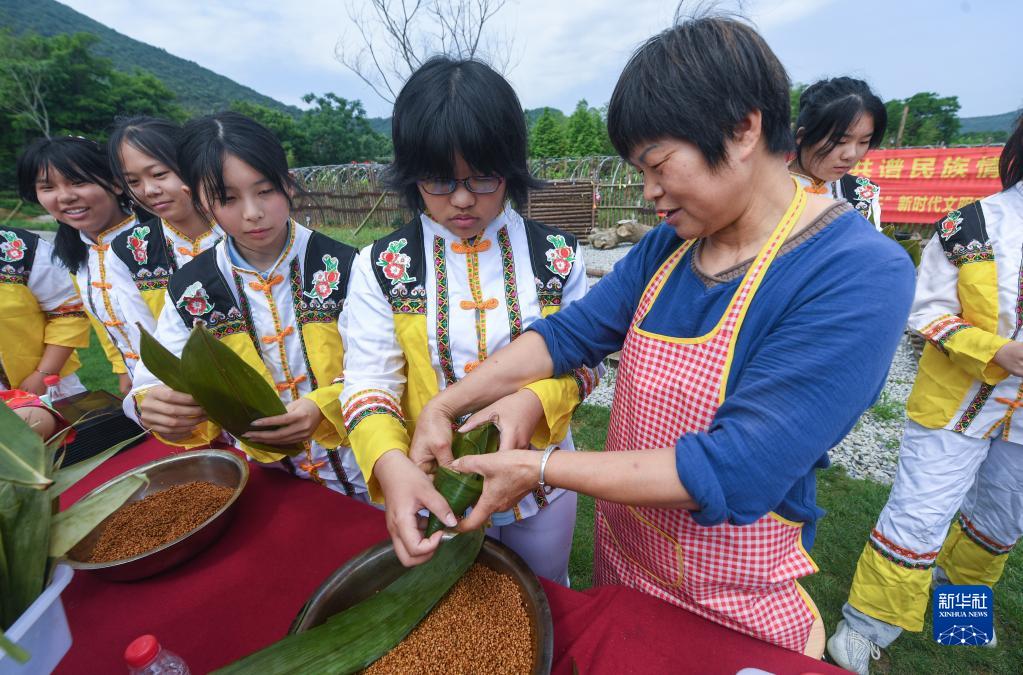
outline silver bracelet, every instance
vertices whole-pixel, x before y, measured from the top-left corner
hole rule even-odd
[[[545,482],[545,471],[546,465],[552,453],[560,448],[556,446],[552,446],[545,451],[541,459],[540,468],[539,486],[545,495],[550,495],[555,488]]]

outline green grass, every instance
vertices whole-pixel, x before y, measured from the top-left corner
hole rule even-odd
[[[830,636],[841,617],[841,607],[846,601],[857,561],[871,529],[887,498],[889,487],[870,481],[849,478],[842,467],[834,467],[818,473],[818,502],[828,513],[819,524],[815,545],[811,553],[821,571],[801,581],[820,609]],[[932,675],[1015,674],[1020,672],[1023,659],[1023,550],[1022,546],[1011,554],[1002,579],[995,589],[995,619],[999,644],[998,649],[944,647],[932,641],[930,616],[922,633],[905,633],[872,664],[872,673],[884,675],[923,674]],[[587,589],[592,583],[593,543],[593,500],[580,495],[570,569],[572,588]],[[589,451],[603,449],[610,412],[601,407],[584,405],[577,410],[572,427],[577,448]]]
[[[903,402],[891,397],[888,393],[883,391],[879,399],[869,410],[876,418],[882,421],[891,421],[901,419],[905,412],[905,405]]]
[[[89,348],[77,351],[82,364],[78,372],[78,376],[86,388],[92,391],[99,390],[105,390],[119,396],[118,377],[113,374],[110,364],[101,347],[94,330],[90,334],[90,343]]]
[[[321,232],[333,238],[348,244],[356,248],[360,249],[378,239],[392,232],[396,228],[389,226],[371,225],[367,225],[357,235],[353,236],[354,228],[346,228],[327,226],[316,228]]]

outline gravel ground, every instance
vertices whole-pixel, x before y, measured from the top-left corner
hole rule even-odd
[[[916,362],[908,338],[901,341],[891,365],[886,383],[878,401],[864,413],[846,438],[830,452],[832,461],[845,467],[850,475],[857,478],[867,478],[890,485],[895,475],[898,453],[905,417],[905,405],[916,374]],[[631,247],[625,246],[603,251],[584,246],[583,253],[587,268],[609,270]],[[610,407],[614,389],[615,368],[609,366],[601,383],[591,394],[586,403]],[[598,279],[591,278],[591,284]]]

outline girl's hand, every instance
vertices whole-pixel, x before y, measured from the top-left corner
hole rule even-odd
[[[494,424],[500,432],[500,441],[499,450],[522,448],[529,448],[531,439],[536,428],[544,415],[543,406],[536,394],[527,388],[502,398],[472,415],[458,430],[459,433],[464,433],[489,422]]]
[[[442,407],[428,403],[421,412],[416,422],[416,428],[411,444],[408,459],[423,472],[431,473],[438,464],[447,466],[453,460],[452,449],[452,426],[454,422],[454,417]]]
[[[122,373],[118,375],[118,385],[122,396],[127,396],[132,387],[132,381],[131,376],[127,373]]]
[[[476,473],[484,476],[483,489],[481,497],[468,516],[459,523],[457,529],[464,532],[483,527],[493,513],[511,509],[528,493],[532,491],[539,483],[540,465],[542,453],[530,450],[505,450],[484,455],[470,455],[457,459],[450,465],[451,469],[463,473]]]
[[[156,385],[146,391],[139,405],[140,419],[144,427],[169,441],[179,440],[190,437],[198,425],[207,420],[205,412],[189,394],[178,392],[165,385]]]
[[[263,431],[251,431],[243,435],[243,439],[249,440],[270,445],[285,445],[299,443],[310,440],[313,434],[324,418],[323,414],[317,404],[308,398],[300,398],[286,405],[287,413],[257,420],[251,424],[255,427],[270,427],[275,426],[280,428]]]
[[[436,532],[428,539],[422,538],[426,522],[421,523],[417,513],[425,507],[449,527],[455,527],[457,520],[443,496],[434,489],[431,478],[417,467],[399,450],[391,450],[379,457],[373,468],[373,474],[378,480],[385,497],[387,527],[396,553],[401,563],[408,567],[424,563],[430,559],[440,543],[443,532]]]
[[[37,371],[34,371],[23,379],[16,388],[24,391],[38,395],[44,395],[47,391],[47,387],[44,380],[46,376]]]
[[[993,360],[997,364],[1013,375],[1019,376],[1023,376],[1023,342],[1012,341],[1000,348],[996,353]]]

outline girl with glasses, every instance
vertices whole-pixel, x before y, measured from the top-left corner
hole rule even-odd
[[[430,398],[457,383],[493,353],[519,336],[530,324],[581,297],[587,289],[583,264],[574,236],[523,218],[512,205],[524,205],[528,189],[537,184],[528,172],[526,130],[521,106],[509,83],[483,63],[438,57],[427,62],[408,80],[395,103],[392,126],[395,155],[389,181],[418,214],[411,223],[365,249],[356,264],[351,295],[342,411],[352,446],[367,480],[371,498],[387,504],[389,528],[397,514],[413,519],[418,508],[449,512],[441,495],[431,491],[431,503],[417,503],[415,486],[431,485],[431,478],[406,455],[419,413]],[[565,584],[576,509],[576,494],[559,490],[549,494],[535,489],[505,511],[493,514],[489,533],[519,552],[536,573]],[[502,448],[573,448],[568,425],[573,410],[596,383],[595,371],[582,367],[560,378],[541,381],[517,393],[515,402],[525,422],[498,420]],[[403,560],[416,557],[395,541]]]

